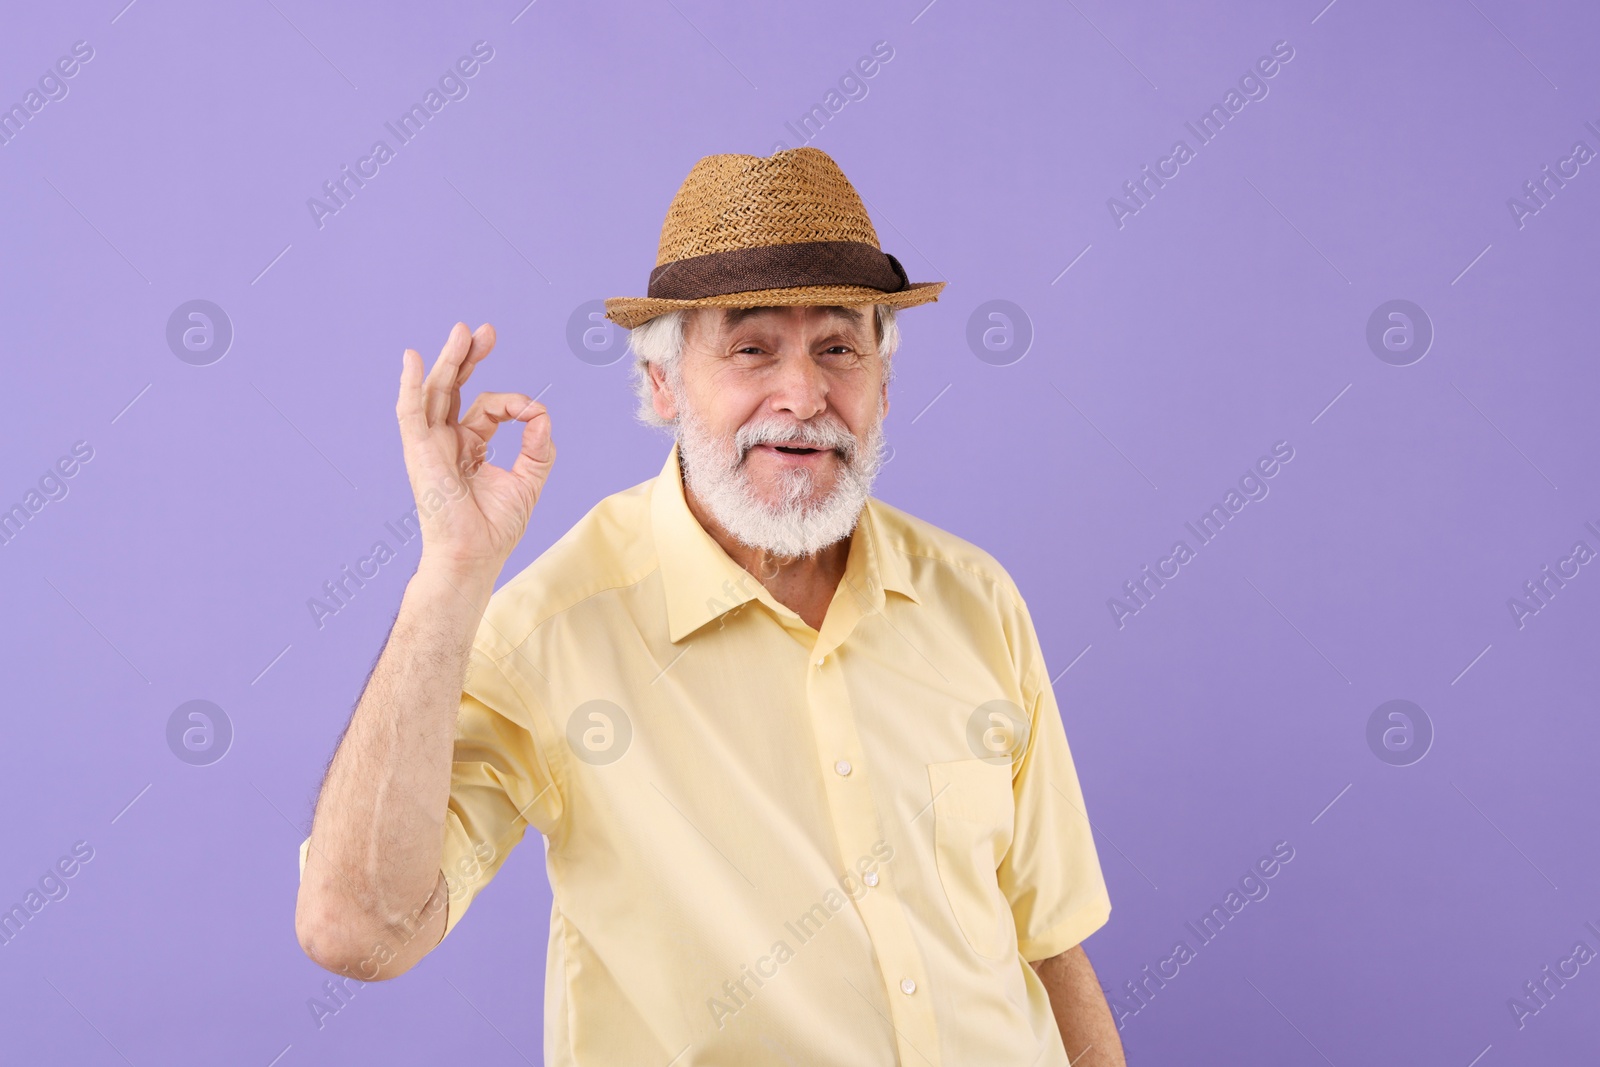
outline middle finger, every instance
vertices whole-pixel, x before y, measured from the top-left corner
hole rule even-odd
[[[437,360],[424,381],[424,405],[429,425],[438,425],[450,414],[454,412],[459,401],[459,389],[457,381],[461,364],[470,349],[471,336],[464,323],[458,322],[451,330]]]
[[[477,364],[483,360],[493,348],[495,341],[495,333],[491,324],[483,323],[472,335],[470,348],[463,359],[456,377],[456,388],[452,396],[448,416],[449,420],[456,420],[460,412],[461,388],[466,384]]]

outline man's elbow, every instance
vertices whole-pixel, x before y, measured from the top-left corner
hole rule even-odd
[[[333,973],[366,982],[395,978],[409,970],[421,958],[402,951],[406,946],[395,947],[392,939],[355,917],[343,914],[322,902],[309,899],[303,891],[297,901],[295,920],[295,933],[301,949],[312,962]]]

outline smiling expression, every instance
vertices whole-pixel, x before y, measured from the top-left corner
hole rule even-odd
[[[675,397],[656,368],[655,411],[667,420],[689,415],[707,436],[736,453],[736,465],[754,497],[769,507],[816,507],[830,496],[888,410],[886,370],[878,354],[872,308],[805,306],[740,309],[697,309],[685,325],[685,345],[675,383],[682,395]]]

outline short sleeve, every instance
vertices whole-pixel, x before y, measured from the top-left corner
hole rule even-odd
[[[508,669],[489,651],[476,642],[470,654],[459,706],[453,750],[450,794],[445,818],[442,868],[449,890],[445,935],[454,929],[478,893],[490,882],[530,824],[546,835],[553,832],[563,804],[545,755],[535,741],[538,734],[533,718],[540,711],[514,667]]]
[[[1012,781],[1016,808],[1012,846],[998,868],[999,885],[1011,904],[1021,954],[1030,962],[1049,958],[1077,945],[1108,921],[1111,906],[1094,842],[1092,828],[1054,693],[1045,671],[1036,636],[1024,608],[1021,628],[1024,693],[1029,696],[1030,729],[1026,750]]]

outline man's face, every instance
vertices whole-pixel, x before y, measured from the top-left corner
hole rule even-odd
[[[685,349],[671,380],[654,367],[656,414],[679,422],[679,445],[690,486],[739,540],[788,556],[810,552],[849,532],[880,463],[881,421],[888,408],[885,368],[878,354],[872,308],[777,307],[749,309],[696,309],[685,324]]]

